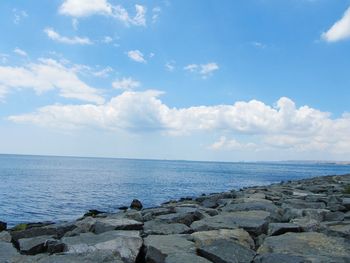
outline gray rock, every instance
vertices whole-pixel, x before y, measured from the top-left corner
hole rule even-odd
[[[311,263],[311,261],[306,261],[304,257],[300,256],[294,256],[289,254],[269,253],[267,254],[265,254],[257,256],[254,260],[254,263],[299,263]]]
[[[101,218],[103,219],[98,219],[94,224],[91,229],[95,234],[99,234],[105,232],[115,230],[141,230],[143,226],[143,223],[135,220],[123,218]]]
[[[350,239],[350,221],[342,221],[344,222],[332,223],[328,224],[328,229],[329,229],[328,233],[332,233],[331,234],[343,237]]]
[[[349,212],[350,208],[350,198],[343,198],[342,203],[342,204]]]
[[[1,231],[3,232],[0,232],[0,241],[11,242],[12,237],[11,236],[9,233],[10,232],[5,231]]]
[[[302,232],[302,231],[301,227],[295,224],[289,223],[270,223],[268,227],[268,235],[271,236],[275,236],[287,233],[288,232]]]
[[[205,217],[196,207],[176,207],[175,210],[176,213],[167,214],[158,216],[154,219],[167,223],[179,223],[184,224],[188,226],[192,224],[192,222],[199,220]]]
[[[49,240],[52,240],[52,236],[36,236],[38,237],[26,238],[18,239],[19,249],[21,252],[21,253],[29,255],[35,255],[37,254],[46,252],[47,250],[46,242]]]
[[[330,212],[326,213],[325,217],[324,218],[325,221],[343,221],[345,217],[345,214],[343,212],[337,211],[335,212]]]
[[[283,208],[288,207],[290,207],[298,209],[305,209],[309,208],[316,209],[325,209],[326,207],[325,203],[321,202],[306,202],[305,200],[297,199],[286,199],[283,204],[282,206]]]
[[[135,262],[136,258],[139,253],[140,249],[142,245],[142,240],[138,231],[110,231],[97,235],[90,233],[84,233],[78,236],[70,237],[66,237],[62,238],[62,242],[66,245],[66,254],[82,254],[89,255],[89,257],[98,257],[98,255],[104,255],[102,257],[122,260],[123,262],[130,263]]]
[[[204,258],[190,253],[180,253],[176,254],[171,254],[165,258],[165,263],[210,263],[212,262]]]
[[[350,261],[350,248],[343,238],[329,237],[321,233],[311,232],[307,232],[305,233],[287,233],[282,235],[276,236],[267,237],[261,247],[259,247],[258,252],[260,254],[275,253],[288,254],[300,256],[322,256],[330,258],[335,257],[344,258],[348,258]],[[337,262],[336,260],[331,262]]]
[[[204,257],[213,262],[218,263],[242,263],[251,262],[255,255],[254,251],[243,246],[233,241],[221,240],[216,240],[210,244],[201,246],[198,249],[198,254]]]
[[[19,255],[19,254],[15,248],[13,247],[12,243],[4,242],[5,241],[0,241],[0,262],[5,263],[12,263],[12,258]]]
[[[222,211],[228,212],[245,211],[258,210],[270,212],[271,214],[270,216],[279,221],[281,220],[281,209],[279,208],[275,205],[271,203],[264,202],[260,202],[252,201],[253,202],[238,203],[234,204],[230,204],[222,208]]]
[[[254,241],[246,231],[242,229],[218,229],[220,230],[202,231],[193,233],[191,236],[197,247],[205,245],[209,245],[215,241],[221,239],[238,242],[240,244],[250,249],[254,249],[255,246]]]
[[[257,236],[263,233],[267,233],[267,229],[270,213],[265,211],[253,211],[243,211],[228,213],[223,213],[213,217],[205,218],[199,221],[192,223],[191,228],[195,231],[202,231],[222,229],[230,229],[243,228],[251,234]]]
[[[320,222],[314,219],[312,219],[308,217],[301,217],[303,218],[298,218],[291,220],[291,223],[295,223],[294,224],[299,226],[303,232],[308,232],[319,231],[320,229]]]
[[[64,252],[65,248],[65,244],[58,240],[47,240],[45,244],[46,249],[49,254],[58,253]]]
[[[144,243],[146,250],[146,262],[160,263],[164,263],[167,257],[171,255],[175,256],[179,254],[191,254],[195,255],[195,247],[194,243],[187,240],[185,235],[150,235],[144,239]]]
[[[313,219],[314,219],[320,222],[324,220],[326,215],[330,212],[329,210],[325,209],[303,209],[303,216],[306,217]]]
[[[161,221],[157,221],[156,220],[152,221],[149,221],[145,222],[144,227],[144,232],[148,235],[160,235],[179,234],[185,234],[193,232],[189,227],[184,224],[176,223],[165,223]]]

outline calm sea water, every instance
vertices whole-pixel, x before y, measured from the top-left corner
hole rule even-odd
[[[323,175],[350,173],[350,165],[299,163],[236,163],[203,162],[143,160],[122,159],[59,157],[8,155],[0,155],[0,220],[5,221],[12,225],[23,222],[72,220],[80,216],[89,209],[95,209],[107,211],[114,211],[120,206],[129,205],[132,199],[137,198],[141,200],[146,207],[158,205],[165,201],[187,196],[195,196],[205,193],[209,193],[241,188],[247,186],[268,184],[285,180],[291,180]]]

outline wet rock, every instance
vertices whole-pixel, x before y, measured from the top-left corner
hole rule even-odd
[[[144,239],[144,243],[146,250],[146,262],[158,263],[162,263],[166,262],[166,258],[169,256],[175,256],[179,254],[190,254],[195,255],[196,249],[194,243],[187,240],[185,235],[150,235]]]
[[[2,221],[0,221],[0,232],[6,230],[7,228],[7,223]]]
[[[144,227],[144,233],[148,235],[161,235],[180,234],[185,234],[193,232],[189,227],[184,224],[176,223],[165,223],[161,221],[157,221],[155,220],[156,221],[151,221],[145,222]]]
[[[268,227],[268,235],[271,236],[275,236],[284,234],[288,232],[302,232],[302,231],[301,227],[295,224],[289,223],[270,223]]]
[[[258,249],[258,253],[261,254],[274,253],[287,254],[299,256],[315,256],[319,257],[320,256],[334,260],[333,262],[338,262],[335,258],[346,258],[350,260],[350,248],[343,238],[339,238],[331,237],[325,235],[321,233],[311,232],[305,233],[287,233],[282,235],[276,236],[267,237],[264,242],[262,246]]]
[[[220,230],[202,231],[193,233],[191,236],[197,247],[205,245],[209,245],[215,241],[221,239],[234,241],[250,249],[254,249],[255,246],[254,241],[246,231],[242,229],[218,229]]]
[[[23,238],[18,240],[19,248],[20,252],[24,254],[31,255],[35,255],[37,254],[46,252],[47,250],[46,242],[49,240],[52,240],[52,236],[36,236],[38,237],[27,238]]]
[[[143,206],[141,202],[142,201],[137,200],[139,199],[135,199],[131,202],[130,207],[131,209],[140,210],[144,207]]]
[[[204,257],[213,262],[218,263],[242,263],[251,262],[255,255],[254,251],[243,246],[233,241],[229,241],[221,239],[213,242],[208,245],[203,245],[199,246],[198,250],[198,254]]]
[[[84,233],[78,236],[70,237],[66,237],[62,238],[62,242],[66,245],[66,253],[76,255],[87,254],[90,258],[94,257],[98,258],[100,254],[104,258],[110,258],[114,260],[120,260],[126,263],[133,263],[136,259],[142,245],[142,240],[138,231],[109,231],[98,235],[91,233]],[[102,262],[101,260],[96,262]]]
[[[113,230],[141,230],[143,226],[143,223],[135,220],[123,218],[101,218],[103,219],[98,219],[92,227],[92,232],[96,233],[94,234],[99,234],[105,232]]]

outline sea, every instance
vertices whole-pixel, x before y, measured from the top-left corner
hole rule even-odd
[[[139,199],[145,207],[153,207],[170,200],[174,200],[184,197],[194,197],[199,195],[238,189],[249,186],[262,185],[317,176],[343,174],[350,173],[350,165],[333,163],[297,162],[214,162],[157,160],[67,157],[14,155],[0,155],[0,221],[5,221],[10,226],[20,223],[50,221],[58,222],[74,220],[83,215],[87,210],[94,209],[109,212],[118,211],[119,207],[129,205],[133,199]]]

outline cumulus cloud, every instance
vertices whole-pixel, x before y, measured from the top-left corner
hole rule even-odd
[[[175,69],[175,61],[169,61],[171,62],[167,62],[165,65],[165,69],[170,72],[173,72]]]
[[[138,50],[131,50],[127,52],[128,57],[132,60],[136,62],[142,63],[146,63],[146,59],[145,61],[144,56],[142,52]]]
[[[57,61],[52,59],[39,59],[37,63],[30,63],[24,66],[19,67],[9,66],[0,66],[0,87],[2,96],[10,92],[11,90],[29,88],[34,90],[38,95],[48,91],[56,89],[59,90],[60,96],[67,98],[72,98],[85,101],[97,103],[103,103],[104,101],[103,97],[99,94],[98,90],[81,81],[73,68],[69,68]]]
[[[349,7],[344,14],[342,18],[338,21],[327,31],[322,34],[322,39],[323,39],[328,42],[334,42],[350,38],[350,7]]]
[[[117,89],[128,90],[130,90],[138,87],[142,84],[140,82],[135,80],[130,77],[128,78],[124,78],[117,80],[112,83],[113,88]]]
[[[215,71],[219,69],[219,67],[217,63],[213,62],[205,64],[203,64],[197,65],[199,64],[190,64],[184,67],[184,71],[185,70],[189,72],[200,74],[203,78],[207,78],[209,76]]]
[[[278,100],[275,106],[270,106],[260,101],[255,100],[247,101],[238,101],[231,105],[199,106],[184,108],[172,108],[162,102],[159,97],[162,93],[158,91],[150,90],[142,92],[126,91],[102,105],[54,105],[41,108],[32,113],[8,117],[13,122],[28,122],[43,126],[66,128],[94,127],[112,130],[123,130],[135,132],[154,131],[173,136],[188,135],[198,132],[207,132],[245,136],[250,139],[248,143],[222,137],[210,147],[216,150],[248,149],[255,150],[268,147],[294,149],[301,151],[321,150],[334,153],[350,153],[350,116],[345,114],[338,118],[332,119],[329,113],[306,106],[297,108],[294,102],[288,98],[283,97]]]
[[[158,5],[156,8],[155,6],[152,10],[152,23],[156,23],[158,21],[160,13],[161,13],[161,9]]]
[[[50,39],[61,43],[74,45],[75,44],[85,45],[89,45],[93,43],[89,38],[85,37],[79,37],[75,36],[70,38],[68,37],[62,36],[53,29],[51,28],[45,28],[44,31]]]
[[[121,5],[113,5],[106,0],[65,0],[58,10],[60,14],[66,15],[78,18],[81,17],[85,17],[93,15],[103,15],[107,16],[112,17],[122,22],[127,25],[146,26],[146,7],[137,4],[134,6],[135,10],[134,17],[130,16],[129,12]]]
[[[17,48],[16,48],[12,51],[18,55],[26,57],[27,55],[27,54],[24,50]]]
[[[19,10],[15,8],[12,10],[13,14],[13,23],[17,25],[21,23],[21,22],[24,18],[28,17],[28,15],[26,11],[24,10]]]
[[[106,67],[102,69],[97,71],[92,72],[93,75],[97,77],[108,77],[110,73],[114,71],[113,68],[110,67]]]

